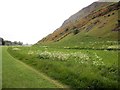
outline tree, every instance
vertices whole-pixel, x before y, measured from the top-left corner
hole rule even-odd
[[[3,37],[2,40],[2,45],[6,44],[5,43]]]
[[[17,41],[12,42],[15,44],[13,45],[17,45],[18,44]]]
[[[0,38],[0,42],[3,44],[0,45],[4,45],[5,43],[3,38]]]
[[[19,40],[18,45],[23,45],[23,42],[20,42]]]
[[[20,42],[15,41],[14,40],[13,45],[23,45],[23,42],[18,41]]]

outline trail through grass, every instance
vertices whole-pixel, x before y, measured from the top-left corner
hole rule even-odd
[[[56,81],[52,79],[37,71],[31,67],[18,60],[14,58],[7,52],[7,48],[4,47],[3,50],[3,64],[2,62],[3,66],[3,88],[60,88],[65,87]]]

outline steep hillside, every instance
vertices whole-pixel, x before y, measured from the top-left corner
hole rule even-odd
[[[111,3],[103,3],[95,2],[90,5],[84,8],[75,14],[73,15],[63,23],[62,27],[63,25],[63,27],[69,23],[74,23],[72,24],[76,23],[76,20],[79,20],[87,16],[88,15],[93,11],[101,8],[102,7],[106,6],[107,5]]]
[[[84,8],[72,16],[63,23],[61,27],[56,30],[51,34],[39,41],[37,44],[51,44],[65,46],[76,46],[74,45],[80,46],[81,42],[86,42],[101,41],[114,41],[118,40],[118,34],[120,30],[119,28],[118,21],[119,23],[118,16],[118,12],[120,9],[120,7],[118,3],[108,2],[95,2],[93,3],[87,7]]]

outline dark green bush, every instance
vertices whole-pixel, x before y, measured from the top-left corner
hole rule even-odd
[[[73,31],[74,36],[75,35],[79,33],[79,31],[80,30],[76,29],[74,30]]]

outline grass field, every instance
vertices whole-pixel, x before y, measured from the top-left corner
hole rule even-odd
[[[118,63],[118,54],[120,51],[120,44],[119,46],[120,41],[118,37],[119,37],[119,31],[117,31],[118,23],[118,10],[114,10],[104,15],[101,15],[95,18],[90,17],[93,19],[87,21],[89,22],[87,23],[81,27],[79,27],[79,25],[74,29],[75,26],[71,25],[66,27],[65,30],[58,30],[58,32],[51,34],[44,38],[44,40],[40,41],[34,45],[30,47],[23,47],[25,46],[19,47],[15,47],[3,48],[3,87],[46,87],[44,88],[51,87],[60,87],[81,88],[93,88],[91,89],[100,88],[118,88],[118,81],[119,77],[118,70],[119,70]],[[79,32],[75,34],[74,31],[75,31],[78,30]],[[12,79],[13,83],[10,83]]]
[[[52,33],[45,37],[37,43],[32,46],[17,46],[3,47],[3,52],[1,52],[2,50],[1,46],[0,48],[0,63],[3,65],[0,65],[0,73],[2,77],[3,74],[3,78],[1,77],[0,78],[1,79],[3,88],[75,88],[73,89],[80,88],[85,88],[93,90],[97,88],[111,88],[118,89],[118,86],[120,86],[120,83],[117,82],[120,80],[119,73],[120,69],[118,65],[119,61],[118,53],[120,53],[119,24],[118,16],[119,6],[117,3],[112,3],[108,6],[102,7],[102,6],[98,9],[92,11],[89,15],[85,16],[85,18],[76,20],[78,19],[73,20],[73,21],[69,18],[66,25],[64,24]],[[90,10],[87,10],[83,12],[86,12]],[[1,84],[0,82],[0,86],[1,88]]]
[[[3,77],[2,86],[4,88],[60,88],[64,87],[63,85],[52,79],[43,74],[44,73],[39,72],[31,67],[16,59],[11,56],[7,51],[7,47],[3,47],[3,57],[2,55],[3,59],[2,63],[3,65],[3,73],[2,71],[3,75],[2,73]],[[1,56],[1,52],[0,54]]]
[[[118,50],[110,50],[112,51],[106,50],[88,50],[84,49],[78,50],[80,49],[73,49],[55,48],[50,48],[46,46],[33,46],[31,47],[12,47],[8,49],[8,52],[14,57],[32,67],[38,71],[38,72],[42,72],[49,76],[50,77],[72,88],[118,88]]]
[[[2,87],[2,47],[0,47],[0,90]]]

